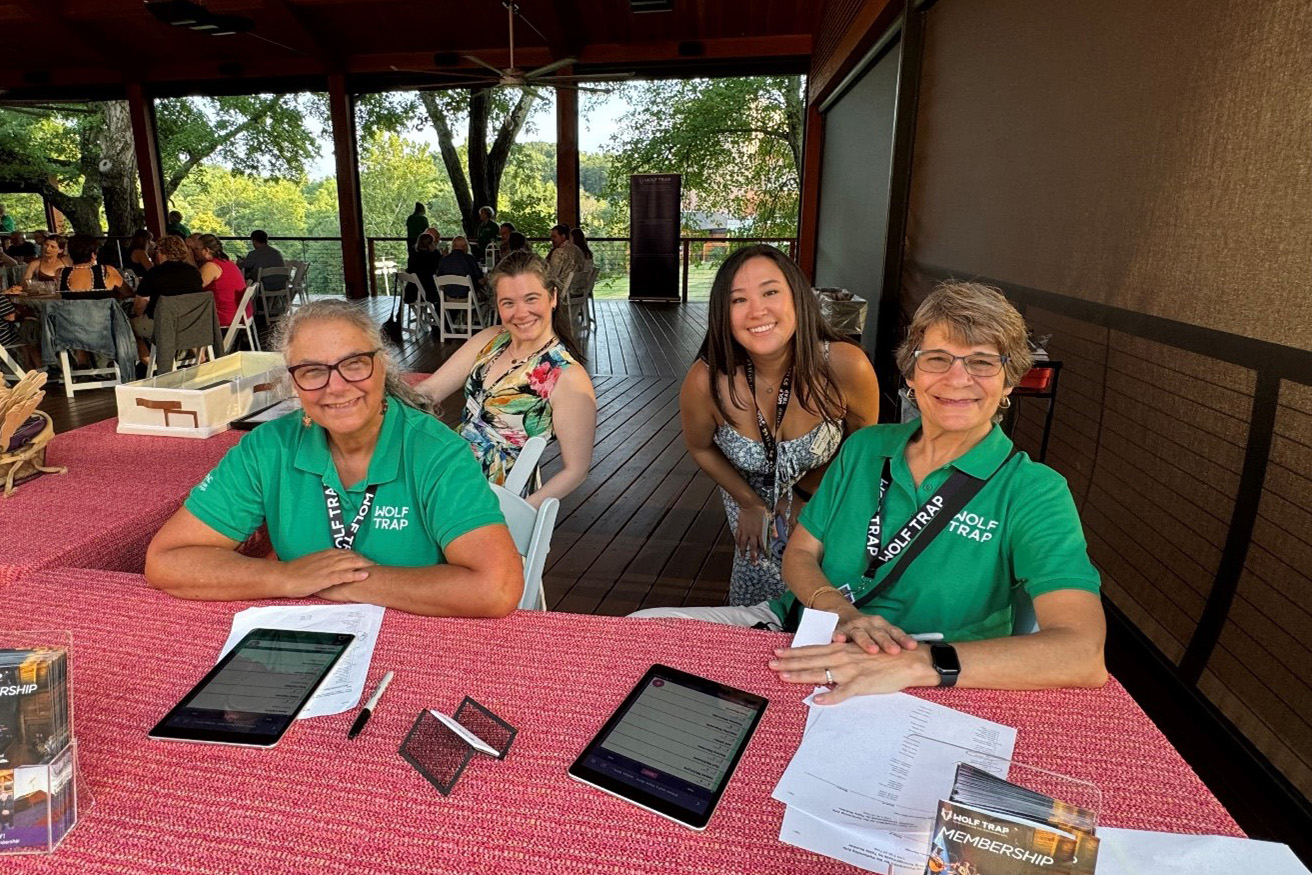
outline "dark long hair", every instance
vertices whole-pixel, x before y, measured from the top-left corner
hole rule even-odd
[[[544,288],[550,291],[552,286],[548,279],[548,266],[543,258],[531,250],[513,250],[504,257],[487,276],[487,283],[493,292],[493,303],[496,307],[496,289],[501,279],[528,274],[535,275]],[[563,297],[563,290],[557,290],[556,295],[557,300],[552,312],[552,327],[555,334],[575,359],[582,365],[586,365],[586,356],[574,339],[573,328]]]
[[[791,342],[791,360],[793,368],[793,391],[802,408],[830,422],[843,416],[846,405],[832,369],[823,349],[823,342],[851,342],[830,327],[820,314],[819,306],[807,280],[795,263],[779,249],[764,243],[741,248],[726,258],[715,276],[710,293],[707,335],[697,356],[708,364],[711,373],[710,390],[715,408],[726,421],[733,421],[720,394],[717,376],[723,374],[728,378],[730,402],[738,410],[750,410],[736,390],[734,376],[750,355],[733,337],[730,313],[732,285],[737,273],[748,260],[760,257],[768,258],[780,269],[789,287],[795,312],[795,332]]]

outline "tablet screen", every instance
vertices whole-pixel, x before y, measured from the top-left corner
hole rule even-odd
[[[149,733],[152,738],[246,745],[269,747],[277,742],[354,639],[350,634],[261,629],[250,631]]]
[[[570,769],[570,775],[691,827],[704,829],[768,702],[762,697],[659,664],[651,668]]]

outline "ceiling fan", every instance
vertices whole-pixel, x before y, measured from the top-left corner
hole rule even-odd
[[[552,75],[555,71],[576,63],[576,57],[566,57],[526,72],[515,65],[515,40],[514,27],[516,17],[523,17],[515,0],[501,0],[508,17],[509,65],[505,68],[500,68],[474,55],[462,55],[465,59],[485,69],[486,73],[458,71],[432,71],[406,70],[392,66],[394,71],[442,77],[448,80],[449,84],[470,87],[484,86],[488,89],[505,86],[523,88],[545,87],[562,88],[593,93],[609,94],[610,89],[593,87],[588,83],[627,80],[634,76],[634,72],[625,72],[594,75]],[[528,19],[523,21],[541,35]]]

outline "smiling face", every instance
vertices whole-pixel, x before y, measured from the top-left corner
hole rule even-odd
[[[789,348],[796,330],[796,313],[791,290],[783,273],[771,259],[764,257],[754,257],[745,262],[733,278],[729,296],[729,320],[733,338],[755,359],[767,359],[778,355]]]
[[[375,358],[371,376],[359,382],[349,382],[337,371],[331,371],[327,385],[320,389],[307,391],[295,386],[306,414],[333,436],[347,436],[375,426],[379,421],[384,397],[385,365],[381,359]],[[359,328],[347,322],[334,320],[308,322],[298,329],[287,351],[288,366],[312,363],[335,364],[352,355],[372,352],[369,340]]]
[[[1005,370],[991,377],[977,377],[968,373],[964,362],[957,360],[945,373],[927,373],[917,365],[907,383],[916,393],[916,401],[925,424],[945,432],[964,433],[978,432],[981,437],[992,428],[992,419],[1002,398],[1011,393],[1011,388],[1005,386]],[[942,350],[953,356],[966,356],[977,353],[995,356],[999,354],[998,348],[990,344],[967,345],[954,338],[942,324],[934,324],[926,330],[919,348],[923,350]]]
[[[543,345],[552,333],[552,313],[556,298],[555,293],[547,289],[535,273],[524,273],[516,275],[502,277],[496,284],[496,303],[502,321],[519,347]]]

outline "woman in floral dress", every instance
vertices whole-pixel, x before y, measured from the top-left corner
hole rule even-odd
[[[465,399],[459,430],[471,446],[490,482],[503,483],[528,438],[539,435],[560,440],[561,469],[527,497],[535,507],[548,497],[562,498],[585,480],[591,461],[596,419],[595,392],[584,366],[584,356],[573,341],[569,318],[560,307],[556,291],[547,286],[545,262],[533,252],[515,252],[503,259],[488,277],[502,324],[485,329],[466,342],[436,373],[418,385],[419,391],[441,402],[464,385]]]

